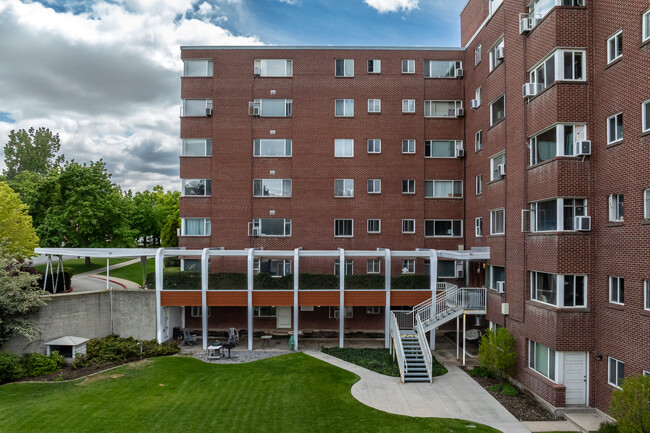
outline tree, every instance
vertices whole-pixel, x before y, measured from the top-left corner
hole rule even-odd
[[[32,224],[32,218],[28,213],[28,208],[20,199],[18,194],[13,191],[6,182],[0,182],[0,228],[0,256],[5,258],[18,259],[28,258],[34,255],[34,248],[38,246],[38,238]]]
[[[28,171],[44,176],[53,168],[60,165],[64,160],[64,155],[55,156],[60,149],[60,139],[58,134],[53,134],[49,129],[40,127],[38,130],[31,128],[27,131],[21,129],[17,131],[12,130],[9,135],[9,140],[4,146],[6,170],[4,174],[9,181],[21,172]]]
[[[178,247],[179,245],[177,231],[180,227],[180,221],[178,217],[174,217],[169,219],[163,228],[161,234],[161,247]]]
[[[515,340],[511,333],[505,328],[501,327],[495,331],[491,330],[485,333],[482,338],[479,347],[478,359],[481,366],[487,369],[502,383],[514,367],[516,362]]]
[[[622,433],[646,433],[650,432],[650,376],[639,375],[639,376],[628,377],[623,379],[621,389],[614,391],[610,406],[610,413],[617,421],[618,431]]]

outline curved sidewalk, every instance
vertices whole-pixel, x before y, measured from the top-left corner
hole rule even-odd
[[[414,383],[402,384],[398,378],[382,375],[323,353],[314,351],[305,351],[306,354],[357,374],[361,379],[351,388],[352,395],[361,402],[376,409],[395,414],[420,417],[433,417],[462,419],[487,425],[508,433],[529,433],[528,429],[511,414],[481,386],[458,367],[446,364],[447,374],[433,379],[433,383]]]

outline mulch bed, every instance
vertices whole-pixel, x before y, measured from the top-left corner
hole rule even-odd
[[[499,392],[490,390],[489,387],[499,382],[495,379],[480,377],[471,377],[483,387],[487,391],[514,416],[520,421],[553,421],[557,420],[554,415],[549,412],[542,406],[531,396],[518,390],[518,396],[509,396],[503,395]],[[460,367],[469,375],[470,368],[466,368]]]
[[[139,360],[139,357],[138,359],[119,362],[108,362],[103,364],[80,368],[75,370],[68,365],[66,365],[60,370],[50,374],[38,377],[26,377],[18,380],[22,382],[33,382],[56,381],[64,381],[77,379],[86,376],[115,367]]]

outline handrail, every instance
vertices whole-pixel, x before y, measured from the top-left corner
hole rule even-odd
[[[397,361],[400,373],[402,383],[404,383],[404,376],[407,371],[407,368],[405,359],[405,355],[402,343],[400,336],[399,326],[395,314],[391,313],[393,319],[390,330],[393,341],[395,352],[397,356]]]
[[[426,338],[424,327],[420,318],[419,315],[416,315],[416,334],[417,334],[421,350],[422,351],[429,379],[429,382],[432,382],[432,356],[431,352],[430,347]]]

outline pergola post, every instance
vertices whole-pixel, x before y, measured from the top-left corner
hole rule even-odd
[[[106,290],[110,290],[110,283],[109,279],[110,277],[109,273],[110,269],[110,260],[107,256],[106,261]]]
[[[385,259],[385,287],[386,295],[385,318],[385,347],[390,349],[391,346],[390,341],[390,332],[391,314],[390,310],[391,306],[391,256],[390,249],[384,249]]]
[[[254,249],[249,247],[247,258],[247,316],[248,338],[248,350],[253,350],[253,292],[254,274],[253,276],[254,268]]]
[[[157,337],[158,343],[163,343],[162,326],[162,317],[161,296],[161,292],[163,288],[163,268],[164,248],[160,248],[156,251],[155,258],[155,280],[156,302],[157,331]]]
[[[345,275],[346,266],[345,263],[345,252],[343,248],[339,248],[339,289],[340,295],[339,318],[339,347],[342,348],[344,347],[344,328],[345,308],[344,297]]]
[[[294,350],[298,351],[299,331],[298,317],[299,315],[299,256],[300,248],[294,248],[294,265],[293,298],[293,319],[294,341]]]
[[[434,318],[435,314],[437,294],[437,264],[438,258],[437,251],[434,249],[429,250],[430,256],[430,288],[432,292],[431,317]],[[435,340],[436,328],[433,328],[430,332],[430,345],[432,350],[435,350]]]
[[[203,350],[207,350],[208,344],[208,314],[207,297],[208,283],[209,261],[209,248],[203,248],[201,256],[201,296],[202,302],[202,336]]]
[[[456,318],[456,349],[457,347],[456,354],[456,358],[458,361],[459,357],[459,331],[460,333],[459,326],[460,318],[458,315]]]
[[[466,315],[467,314],[463,313],[463,366],[465,366],[466,358]]]

